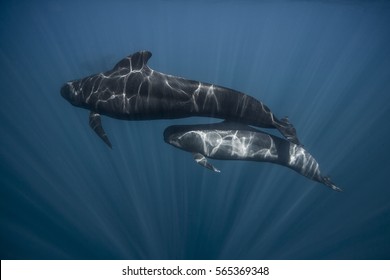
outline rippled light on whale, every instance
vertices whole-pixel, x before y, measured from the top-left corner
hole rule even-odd
[[[207,168],[216,172],[221,172],[206,160],[208,158],[222,160],[242,160],[275,163],[292,169],[302,175],[310,179],[321,183],[336,191],[342,191],[327,177],[322,175],[319,168],[319,165],[312,155],[307,152],[303,147],[290,142],[283,139],[255,129],[248,126],[236,123],[222,122],[223,123],[200,125],[177,125],[167,127],[164,132],[164,141],[172,145],[177,148],[193,153],[195,161],[199,164]]]
[[[61,95],[73,105],[90,110],[89,125],[106,144],[111,147],[111,143],[101,124],[101,115],[105,115],[113,118],[127,120],[146,120],[183,118],[195,116],[210,117],[239,122],[259,127],[276,128],[288,139],[292,142],[299,144],[295,129],[291,123],[285,118],[278,120],[266,105],[254,98],[238,91],[215,85],[168,75],[158,72],[148,67],[147,62],[152,54],[147,51],[141,51],[133,54],[119,61],[112,70],[94,75],[78,80],[69,81],[61,87]]]

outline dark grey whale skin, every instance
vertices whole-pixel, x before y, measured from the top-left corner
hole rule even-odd
[[[90,110],[90,125],[102,140],[111,147],[110,142],[102,127],[100,115],[105,115],[113,118],[127,120],[143,120],[183,118],[197,116],[217,118],[244,123],[250,125],[267,128],[276,128],[289,140],[294,143],[299,144],[295,129],[287,118],[277,119],[267,106],[253,97],[234,90],[219,86],[186,79],[161,73],[149,68],[147,62],[152,54],[148,51],[140,51],[126,57],[117,63],[112,70],[94,75],[78,80],[69,81],[61,87],[61,95],[73,105]]]
[[[281,138],[239,123],[224,122],[213,124],[183,125],[168,126],[164,132],[164,141],[169,144],[177,148],[193,153],[197,163],[214,171],[219,172],[214,166],[207,162],[207,158],[223,160],[241,160],[273,163],[287,167],[312,180],[316,181],[325,185],[336,191],[342,191],[327,177],[322,175],[317,162],[314,157],[301,146]]]

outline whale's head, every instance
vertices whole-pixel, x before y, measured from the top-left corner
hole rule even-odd
[[[173,125],[175,126],[170,126],[165,129],[164,134],[164,141],[169,144],[177,148],[190,152],[199,152],[203,151],[205,145],[201,133],[198,131],[187,128],[187,126]]]
[[[76,106],[80,107],[84,107],[85,102],[84,98],[82,94],[82,89],[79,82],[68,82],[62,86],[61,91],[61,96],[73,105]]]

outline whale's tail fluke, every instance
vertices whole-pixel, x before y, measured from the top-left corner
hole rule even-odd
[[[285,117],[279,120],[274,122],[275,127],[279,130],[282,135],[291,142],[293,143],[301,146],[301,144],[297,136],[296,130],[295,128],[290,122],[287,117]]]
[[[342,192],[343,190],[335,185],[331,180],[330,177],[324,176],[322,177],[321,177],[319,181],[332,189],[339,192]]]

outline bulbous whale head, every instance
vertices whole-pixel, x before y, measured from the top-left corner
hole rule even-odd
[[[61,96],[72,104],[72,105],[80,107],[84,107],[84,99],[82,95],[81,87],[75,82],[68,82],[62,86],[61,89]]]
[[[182,148],[182,138],[183,134],[179,132],[175,131],[174,127],[168,127],[168,128],[164,130],[164,140],[165,142],[174,146],[178,148]]]
[[[191,152],[198,152],[202,151],[203,143],[204,141],[199,133],[190,130],[188,131],[184,130],[180,125],[176,126],[171,126],[165,129],[164,134],[164,141],[169,144],[177,148]]]

